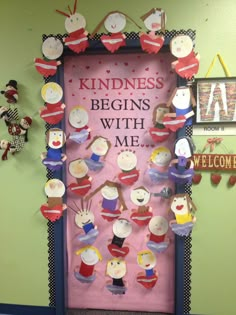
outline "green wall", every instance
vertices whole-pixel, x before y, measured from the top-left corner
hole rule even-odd
[[[1,186],[0,237],[0,303],[39,305],[48,305],[47,224],[39,212],[39,207],[45,200],[43,189],[46,174],[39,157],[44,148],[44,124],[38,116],[38,109],[42,104],[40,90],[43,84],[42,77],[34,70],[33,59],[40,56],[42,34],[51,34],[64,33],[64,17],[55,13],[55,9],[66,10],[68,4],[73,5],[73,0],[41,1],[17,0],[1,0],[0,9],[0,37],[2,42],[0,57],[0,89],[4,88],[9,79],[17,79],[19,86],[19,109],[21,116],[28,115],[33,116],[33,126],[29,133],[29,141],[22,152],[14,156],[9,156],[9,161],[0,161]],[[225,176],[219,188],[212,188],[206,176],[201,185],[193,189],[195,202],[199,208],[197,225],[193,235],[193,252],[192,313],[213,314],[233,314],[234,307],[235,277],[234,267],[236,256],[233,252],[233,224],[236,212],[233,211],[234,189],[227,189]],[[111,1],[107,0],[94,1],[90,0],[79,0],[79,9],[87,19],[87,28],[90,33],[108,11],[118,9],[128,14],[143,26],[139,17],[153,7],[162,7],[167,12],[167,30],[192,28],[197,31],[196,51],[202,56],[199,77],[204,76],[216,52],[221,53],[233,75],[235,75],[236,25],[234,14],[236,8],[235,0],[199,0],[159,1],[115,0]],[[213,71],[211,76],[224,76],[223,72],[218,63]],[[0,122],[0,138],[8,137],[4,123]],[[129,21],[126,31],[137,31],[136,26]],[[230,243],[227,249],[223,247],[222,233]],[[5,99],[0,95],[0,105],[5,105]],[[228,137],[228,148],[232,145],[233,138]],[[227,263],[223,263],[225,256]]]

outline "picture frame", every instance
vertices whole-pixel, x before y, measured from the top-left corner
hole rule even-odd
[[[226,77],[224,78],[196,78],[194,85],[194,93],[196,98],[195,121],[196,124],[221,124],[236,123],[236,112],[235,108],[236,102],[236,77]]]

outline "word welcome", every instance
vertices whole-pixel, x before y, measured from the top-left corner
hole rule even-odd
[[[195,154],[193,155],[194,169],[197,170],[236,170],[236,156],[235,154],[229,155],[231,154]]]

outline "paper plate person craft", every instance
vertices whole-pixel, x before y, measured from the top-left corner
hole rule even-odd
[[[102,198],[102,204],[101,202],[102,209],[101,214],[103,218],[104,219],[108,221],[112,221],[116,219],[120,216],[122,210],[127,210],[127,209],[123,196],[120,183],[112,182],[112,181],[107,180],[85,198],[88,200],[94,196],[97,192],[101,191]]]
[[[52,171],[56,171],[60,169],[67,158],[67,156],[63,153],[61,148],[62,148],[65,143],[66,139],[66,138],[65,134],[63,130],[59,128],[50,128],[46,134],[46,140],[47,144],[49,147],[48,151],[41,154],[41,158],[42,162],[46,167]]]
[[[98,249],[96,247],[89,245],[86,246],[76,251],[76,255],[80,255],[81,257],[81,262],[80,266],[76,266],[74,270],[74,275],[77,280],[83,283],[92,283],[96,278],[96,271],[94,270],[95,266],[98,262],[102,260],[102,256]]]
[[[192,107],[196,107],[196,103],[191,87],[186,86],[182,86],[175,89],[167,103],[168,108],[172,105],[174,108],[175,112],[165,114],[165,116],[163,119],[163,124],[169,129],[174,132],[183,127],[184,126],[192,125],[192,117],[194,114]]]
[[[68,33],[68,38],[67,36],[64,40],[65,45],[69,47],[69,49],[70,49],[76,53],[84,52],[89,45],[88,40],[88,36],[87,38],[88,33],[85,29],[86,25],[86,21],[84,17],[84,16],[77,12],[76,13],[77,5],[77,0],[75,0],[74,5],[73,12],[69,6],[68,5],[69,13],[69,14],[56,9],[56,13],[57,12],[65,16],[66,16],[65,23],[65,28]]]
[[[119,258],[112,258],[114,259],[110,259],[107,263],[106,270],[106,275],[108,275],[112,280],[113,281],[108,281],[107,280],[106,287],[112,294],[117,295],[124,295],[127,290],[126,282],[122,278],[126,275],[127,269],[126,263],[123,259]]]
[[[138,206],[137,210],[136,208],[131,211],[133,212],[130,217],[136,224],[140,226],[144,226],[148,224],[148,223],[152,217],[152,209],[148,204],[150,200],[151,195],[148,189],[147,189],[143,186],[141,186],[131,190],[130,197],[134,205]]]
[[[165,11],[159,8],[153,8],[141,17],[146,27],[149,31],[149,33],[140,33],[140,43],[143,50],[148,53],[153,53],[157,54],[163,45],[164,43],[164,35],[156,35],[156,31],[160,31],[161,30],[164,34],[165,30],[166,16]]]
[[[86,140],[91,138],[90,133],[91,129],[87,126],[89,118],[86,109],[81,106],[75,106],[70,110],[69,117],[69,122],[71,126],[75,128],[75,132],[70,133],[69,138],[70,139],[79,144],[83,144]]]
[[[147,289],[151,289],[152,288],[156,285],[158,278],[158,272],[154,268],[156,265],[156,258],[153,252],[149,250],[142,250],[137,253],[137,261],[138,265],[146,272],[139,272],[136,278],[137,282]]]
[[[147,243],[147,247],[153,252],[156,253],[160,253],[166,250],[169,245],[169,239],[166,235],[169,227],[168,222],[164,217],[160,216],[155,216],[150,220],[149,224],[149,228],[150,234],[148,235],[149,239]]]
[[[175,220],[170,220],[169,224],[171,228],[174,233],[180,236],[187,236],[191,233],[193,226],[196,221],[196,217],[194,215],[195,211],[197,210],[195,205],[187,193],[183,193],[185,194],[179,194],[172,196],[171,200],[170,201],[170,208],[174,214],[175,216]]]
[[[6,86],[5,90],[0,91],[4,96],[9,104],[16,104],[18,100],[18,92],[17,81],[15,80],[9,80],[9,81],[6,85]]]
[[[64,110],[66,106],[65,104],[61,102],[61,100],[63,96],[63,91],[60,85],[56,83],[53,82],[49,82],[44,85],[41,90],[41,95],[43,99],[46,103],[45,106],[39,109],[40,117],[46,122],[52,125],[56,124],[60,122],[64,116]]]
[[[191,184],[194,174],[194,162],[189,158],[193,155],[194,145],[192,139],[188,137],[182,137],[178,139],[177,139],[175,143],[175,154],[178,158],[176,159],[171,160],[168,172],[169,176],[169,179],[173,180],[175,183],[182,184]]]
[[[76,214],[75,217],[75,223],[77,227],[81,230],[83,230],[83,235],[82,233],[77,236],[77,239],[81,242],[88,245],[92,245],[95,241],[96,240],[98,235],[99,235],[99,232],[94,224],[95,217],[91,209],[91,202],[88,202],[84,205],[83,199],[81,199],[81,207],[78,207],[76,203],[74,203],[76,208],[72,208],[71,206],[67,206]]]
[[[198,53],[196,55],[193,49],[193,42],[191,38],[187,35],[181,34],[176,36],[170,41],[170,50],[173,56],[177,57],[179,59],[176,61],[172,62],[172,66],[175,70],[177,74],[183,78],[190,80],[198,73],[199,65],[199,61],[200,57]]]
[[[105,48],[112,53],[116,51],[121,47],[126,46],[126,40],[125,42],[126,36],[122,32],[126,25],[126,18],[129,18],[135,25],[139,27],[135,22],[134,20],[129,17],[125,14],[119,11],[112,11],[108,13],[98,25],[95,29],[91,35],[91,38],[96,34],[102,25],[103,23],[105,28],[108,32],[110,33],[106,35],[102,35],[100,39]]]
[[[153,111],[153,118],[152,116],[153,128],[152,126],[149,130],[149,133],[152,139],[155,143],[159,143],[164,141],[167,140],[170,134],[170,130],[168,128],[167,129],[163,123],[163,119],[166,114],[170,112],[170,108],[164,103],[159,103],[161,104],[156,105]]]
[[[161,146],[152,151],[150,158],[151,165],[148,169],[147,172],[151,182],[155,183],[159,183],[163,181],[168,179],[168,173],[167,168],[171,159],[171,154],[170,150],[167,147]]]
[[[117,163],[120,169],[121,169],[121,173],[118,174],[118,178],[121,183],[125,185],[130,186],[132,185],[138,180],[139,176],[139,172],[136,168],[137,164],[137,158],[136,153],[130,150],[124,150],[119,153],[117,159]]]
[[[99,159],[101,158],[105,159],[111,147],[111,142],[106,138],[102,136],[95,136],[86,148],[86,150],[90,149],[92,152],[92,154],[90,158],[85,158],[85,161],[91,171],[99,171],[104,167],[104,163]]]
[[[126,238],[132,233],[132,226],[130,222],[126,219],[122,218],[118,218],[113,224],[113,233],[114,235],[110,245],[108,245],[108,249],[110,253],[113,257],[125,257],[129,252],[129,248],[127,245],[123,246]]]
[[[63,203],[63,196],[65,192],[65,187],[63,182],[58,179],[50,179],[45,185],[45,193],[47,196],[47,203],[43,204],[40,208],[42,215],[47,219],[52,222],[54,222],[59,219],[63,215],[63,211],[67,208],[66,204]]]
[[[43,42],[42,47],[42,52],[45,57],[45,59],[39,58],[35,58],[34,61],[36,70],[42,75],[46,78],[47,78],[56,74],[58,66],[62,63],[58,60],[55,60],[60,57],[62,55],[63,51],[63,45],[61,41],[55,37],[54,36],[50,36]]]
[[[74,182],[69,184],[68,187],[69,190],[80,197],[82,197],[87,194],[91,187],[92,178],[88,174],[88,167],[84,160],[80,158],[77,159],[69,162],[69,173],[76,179],[76,183]]]

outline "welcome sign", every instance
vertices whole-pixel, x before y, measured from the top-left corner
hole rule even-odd
[[[91,136],[85,143],[79,144],[73,142],[68,139],[66,144],[67,166],[72,161],[79,158],[88,159],[91,154],[89,144],[95,136],[101,136],[109,140],[109,150],[102,162],[104,166],[98,171],[88,171],[91,178],[91,193],[107,181],[119,182],[118,174],[120,170],[117,164],[117,157],[122,151],[127,150],[134,152],[137,157],[138,180],[131,186],[121,185],[123,200],[126,206],[121,213],[120,217],[131,221],[130,217],[135,206],[132,202],[130,195],[133,189],[143,186],[151,193],[159,192],[166,186],[174,188],[173,183],[168,180],[153,184],[148,178],[147,173],[152,152],[157,147],[164,146],[172,151],[175,136],[173,133],[168,140],[160,144],[154,144],[147,130],[153,126],[152,118],[154,107],[160,103],[166,103],[176,85],[176,76],[171,68],[172,56],[168,53],[160,53],[156,55],[126,53],[117,55],[86,55],[65,57],[64,72],[64,89],[66,109],[66,135],[73,133],[74,129],[68,122],[68,117],[71,109],[75,106],[82,106],[88,112],[88,125]],[[107,262],[112,258],[108,250],[109,243],[113,237],[113,222],[107,222],[101,215],[102,194],[98,191],[93,194],[91,208],[95,217],[95,221],[99,234],[93,245],[98,249],[103,259],[96,264],[96,278],[93,283],[89,284],[79,282],[74,275],[74,271],[81,263],[80,257],[74,253],[83,247],[77,237],[80,232],[75,222],[75,213],[68,210],[67,223],[68,279],[68,286],[69,308],[90,308],[166,312],[172,313],[174,309],[174,235],[169,229],[167,233],[170,243],[165,253],[158,254],[156,268],[158,272],[158,280],[156,285],[152,290],[148,290],[140,285],[137,281],[137,275],[141,270],[137,262],[137,252],[147,249],[147,236],[150,232],[147,225],[141,227],[132,222],[132,232],[127,240],[129,249],[129,253],[125,258],[127,269],[124,279],[127,284],[127,290],[123,296],[112,295],[106,288],[106,283],[109,279],[106,274]],[[169,221],[169,200],[151,196],[149,204],[154,216],[163,216]],[[67,196],[67,204],[73,208],[80,205],[80,198],[68,191]],[[67,170],[67,186],[74,179]]]

